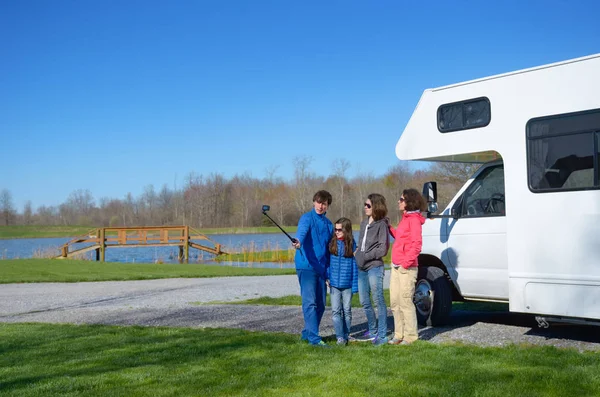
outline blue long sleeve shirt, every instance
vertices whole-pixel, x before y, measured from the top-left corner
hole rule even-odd
[[[295,256],[295,263],[296,269],[305,270],[311,269],[318,273],[323,279],[327,279],[327,269],[329,265],[329,256],[328,243],[333,233],[333,225],[329,219],[323,214],[319,216],[314,209],[302,215],[299,221],[296,236],[302,246],[297,250]]]

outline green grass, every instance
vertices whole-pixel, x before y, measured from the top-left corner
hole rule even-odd
[[[62,237],[74,237],[83,235],[96,228],[92,226],[49,226],[27,225],[11,225],[9,226],[0,226],[0,239],[31,238]],[[240,234],[249,233],[253,234],[260,233],[276,233],[280,231],[276,226],[270,227],[258,227],[236,228],[200,228],[195,230],[203,234]],[[285,229],[289,232],[296,232],[297,226],[286,226]]]
[[[93,227],[87,226],[44,226],[24,225],[14,226],[0,226],[0,239],[29,238],[69,237],[82,235],[93,229]]]
[[[301,306],[301,297],[297,295],[289,295],[282,297],[275,298],[269,297],[263,297],[239,301],[218,302],[225,304],[248,304],[269,305],[292,306]],[[453,310],[482,311],[508,311],[508,304],[504,303],[484,302],[453,302]],[[363,306],[360,304],[358,294],[353,294],[352,301],[352,307],[358,308]],[[384,289],[384,297],[386,302],[390,303],[389,289]],[[330,295],[328,294],[326,299],[326,305],[330,307]]]
[[[295,269],[289,269],[243,268],[213,265],[191,264],[156,264],[100,262],[63,259],[17,259],[15,260],[0,260],[0,283],[41,282],[66,282],[136,280],[186,277],[184,278],[205,277],[238,276],[255,276],[272,275],[295,274]]]
[[[258,251],[251,249],[246,249],[242,252],[223,255],[216,257],[214,261],[225,262],[231,261],[236,262],[268,262],[289,263],[294,261],[295,250],[292,248],[285,250],[276,250]],[[386,269],[390,269],[391,257],[391,248],[387,254],[383,259],[386,264]]]
[[[298,295],[289,295],[285,296],[276,298],[268,297],[262,297],[240,301],[214,302],[210,303],[236,304],[255,304],[264,305],[287,306],[301,306],[301,297]],[[353,294],[352,301],[352,307],[363,307],[360,304],[358,294]],[[384,297],[386,301],[389,302],[389,290],[385,289],[384,292]],[[330,306],[330,295],[328,294],[326,298],[326,306]]]
[[[313,347],[300,342],[298,336],[223,329],[209,329],[57,325],[35,324],[0,324],[0,396],[236,396],[240,395],[263,396],[388,396],[591,396],[600,394],[600,353],[543,347],[514,346],[502,348],[485,348],[455,344],[440,345],[419,341],[408,347],[386,346],[378,347],[362,344],[326,349]]]
[[[264,262],[287,263],[294,262],[295,248],[291,248],[287,250],[254,251],[250,250],[239,253],[228,254],[217,256],[214,260],[218,262],[226,262],[230,261],[235,262]]]

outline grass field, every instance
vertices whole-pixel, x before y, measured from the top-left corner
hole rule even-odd
[[[137,280],[185,277],[183,278],[204,277],[239,276],[254,276],[296,274],[294,269],[245,268],[213,265],[191,264],[156,264],[99,262],[64,259],[18,259],[14,260],[0,260],[0,283],[41,282],[68,282]]]
[[[86,234],[91,230],[95,229],[95,227],[89,226],[59,226],[12,225],[8,226],[0,226],[0,239],[27,238],[65,237],[74,237]],[[248,233],[252,234],[261,233],[276,233],[280,231],[276,226],[270,227],[227,228],[198,228],[197,231],[203,234],[241,234]],[[285,228],[288,232],[292,233],[296,231],[296,226],[286,226]]]
[[[230,304],[253,304],[264,305],[301,306],[301,297],[297,295],[289,295],[282,297],[275,298],[269,297],[263,297],[240,301],[219,302],[219,303]],[[480,302],[453,302],[452,310],[485,311],[503,312],[508,311],[508,303]],[[360,304],[358,294],[353,294],[352,301],[352,307],[359,308],[363,306]],[[390,300],[389,295],[389,289],[384,289],[384,295],[385,301],[389,304]],[[330,296],[328,293],[326,300],[326,305],[331,307],[330,300]]]
[[[286,263],[290,263],[294,262],[295,248],[291,248],[287,250],[275,250],[259,251],[250,249],[248,250],[244,249],[239,253],[221,255],[214,258],[215,261],[220,262],[226,262],[230,261],[235,262],[265,262]]]
[[[293,263],[294,261],[295,249],[291,248],[284,250],[273,250],[259,251],[252,248],[254,247],[246,247],[242,252],[218,256],[213,260],[220,262],[226,262],[230,261],[235,262],[264,262],[287,263]],[[383,260],[387,264],[386,269],[390,269],[391,257],[391,248]]]
[[[0,239],[25,238],[39,238],[79,236],[85,234],[93,228],[84,226],[14,226],[0,226]]]
[[[0,396],[242,396],[366,396],[592,396],[600,394],[600,354],[547,347],[514,346],[501,348],[484,348],[460,345],[438,345],[420,341],[408,347],[388,346],[374,347],[369,344],[359,344],[328,349],[313,347],[300,342],[297,336],[223,329],[209,329],[21,324],[0,324]]]

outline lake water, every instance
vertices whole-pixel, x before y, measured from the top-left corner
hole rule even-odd
[[[52,257],[60,254],[59,247],[72,239],[71,237],[59,238],[7,239],[0,239],[0,259],[9,259],[43,257]],[[222,250],[229,253],[239,252],[243,249],[254,251],[273,250],[280,250],[287,249],[291,245],[290,241],[284,234],[234,234],[206,235],[212,240],[222,245]],[[166,263],[177,263],[179,247],[142,247],[140,248],[110,248],[105,251],[105,260],[111,262],[138,263],[152,263],[160,261]],[[293,268],[293,263],[258,263],[250,264],[246,262],[228,262],[217,262],[222,265],[246,267],[250,266],[259,267],[274,267]],[[214,263],[214,255],[191,248],[189,252],[189,262]],[[95,259],[95,252],[91,251],[83,255],[87,259]],[[211,245],[205,241],[196,241],[202,245]],[[76,248],[82,248],[86,245],[80,244]]]

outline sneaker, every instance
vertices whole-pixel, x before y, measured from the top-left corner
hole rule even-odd
[[[356,337],[355,340],[361,342],[373,341],[374,340],[377,338],[377,333],[373,333],[373,334],[369,331],[365,331],[364,333]]]
[[[398,345],[403,343],[404,341],[401,339],[399,339],[395,337],[388,341],[388,344],[393,345]]]
[[[313,346],[325,348],[329,348],[332,347],[328,345],[323,341],[321,340],[319,343],[311,345]]]
[[[400,344],[401,345],[409,345],[413,343],[414,342],[410,342],[406,340],[402,340]]]
[[[388,343],[388,338],[386,337],[382,338],[376,337],[372,342],[373,345],[376,346],[380,346],[384,345]]]
[[[337,338],[337,345],[341,346],[345,346],[349,343],[348,342],[346,339],[342,338]]]

